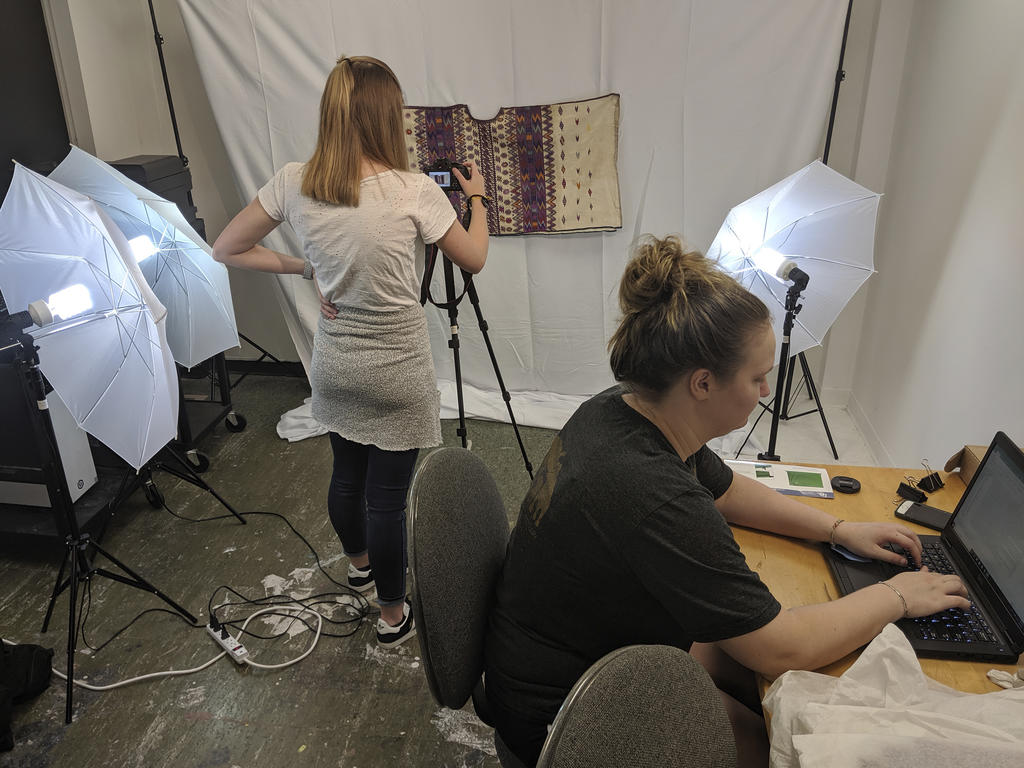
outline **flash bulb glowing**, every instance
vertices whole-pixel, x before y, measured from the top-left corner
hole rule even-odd
[[[145,235],[141,235],[128,241],[137,262],[140,263],[159,250],[149,237]]]

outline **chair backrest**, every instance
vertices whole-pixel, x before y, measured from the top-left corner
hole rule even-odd
[[[463,448],[440,448],[424,457],[411,483],[409,511],[410,525],[409,545],[413,600],[422,660],[432,696],[441,705],[458,710],[466,703],[481,678],[483,667],[483,642],[497,578],[503,563],[510,530],[504,506],[495,481],[480,458]]]
[[[681,649],[665,646],[634,646],[614,650],[593,664],[571,690],[552,725],[536,768],[599,768],[617,766],[691,766],[703,768],[735,768],[736,750],[731,724],[718,691],[702,665]]]

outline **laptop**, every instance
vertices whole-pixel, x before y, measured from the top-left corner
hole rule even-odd
[[[955,609],[925,617],[898,620],[897,624],[919,656],[1013,663],[1024,650],[1024,471],[1024,453],[1002,432],[998,432],[941,535],[921,535],[922,561],[931,570],[958,574],[968,589],[973,609],[966,611]],[[864,563],[848,559],[826,546],[826,560],[843,595],[891,577],[907,568],[876,561]]]

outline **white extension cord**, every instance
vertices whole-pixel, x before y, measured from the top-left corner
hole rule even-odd
[[[216,656],[199,666],[190,669],[155,672],[102,686],[93,685],[77,679],[73,681],[74,685],[91,691],[107,691],[147,680],[192,674],[204,670],[228,654],[236,663],[266,670],[282,669],[303,660],[315,649],[322,631],[323,614],[298,602],[295,606],[285,605],[277,605],[257,611],[246,618],[241,627],[243,633],[251,620],[262,614],[274,612],[294,612],[297,617],[303,613],[313,613],[317,619],[317,626],[314,637],[308,649],[298,657],[283,663],[271,665],[260,664],[252,660],[244,646],[229,634],[224,638],[221,633],[208,626],[207,631],[211,636],[224,650]],[[67,680],[66,674],[53,667],[52,672],[62,680]],[[17,644],[4,639],[4,644],[13,645]]]

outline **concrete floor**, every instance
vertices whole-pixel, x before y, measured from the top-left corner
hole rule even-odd
[[[200,673],[140,683],[107,693],[75,689],[73,724],[64,726],[64,685],[56,677],[46,693],[14,709],[15,750],[0,754],[0,766],[129,766],[195,768],[434,766],[497,766],[490,730],[472,715],[471,708],[456,712],[435,706],[427,688],[416,640],[386,652],[376,647],[372,618],[336,631],[353,631],[347,638],[323,638],[307,659],[279,672],[240,668],[225,658]],[[222,584],[252,598],[281,592],[301,596],[332,591],[333,585],[317,569],[312,554],[279,517],[248,515],[244,526],[232,517],[201,523],[189,523],[150,506],[138,490],[111,519],[101,545],[206,623],[211,595]],[[199,444],[212,463],[203,478],[241,513],[275,512],[285,516],[310,542],[333,577],[343,582],[347,564],[325,513],[325,494],[330,471],[330,450],[325,436],[290,444],[277,438],[275,427],[281,412],[300,404],[309,391],[305,380],[251,376],[233,394],[235,408],[249,421],[246,430],[233,435],[220,425]],[[89,611],[76,658],[76,676],[98,686],[160,670],[193,668],[212,658],[219,650],[203,629],[191,627],[171,613],[148,613],[99,652],[91,651],[143,610],[165,606],[157,597],[104,579],[93,578]],[[55,666],[63,670],[69,597],[62,595],[49,633],[39,632],[63,549],[54,543],[39,546],[3,535],[0,551],[0,634],[13,641],[38,643],[56,649]],[[468,436],[496,478],[512,522],[529,482],[511,425],[470,421]],[[226,514],[211,495],[161,472],[154,476],[171,510],[190,519]],[[820,423],[807,419],[783,425],[785,461],[830,461]],[[245,642],[255,661],[271,664],[294,658],[308,647],[310,632],[295,632],[284,640]],[[841,459],[866,448],[845,412],[829,413],[830,425],[842,438]],[[544,429],[520,428],[532,463],[540,464],[554,434]],[[443,422],[446,445],[457,445],[455,422]],[[258,619],[249,627],[264,633],[283,624]]]
[[[279,672],[240,668],[226,658],[197,674],[143,682],[110,692],[74,691],[74,723],[64,726],[64,684],[55,678],[49,689],[32,702],[14,708],[14,751],[0,754],[0,766],[215,767],[346,766],[497,766],[491,732],[467,710],[442,710],[430,699],[415,639],[387,652],[377,648],[372,618],[334,631],[354,633],[344,638],[323,638],[307,659]],[[232,517],[201,523],[186,522],[150,506],[138,490],[110,521],[101,546],[206,623],[211,594],[225,584],[251,598],[284,592],[301,596],[332,591],[333,585],[317,569],[312,554],[278,517],[249,515],[245,526]],[[300,403],[309,390],[304,380],[250,376],[233,394],[235,409],[247,418],[248,428],[234,435],[220,425],[199,444],[212,462],[203,478],[240,513],[275,512],[285,516],[310,542],[333,577],[344,583],[347,562],[325,513],[325,494],[330,472],[330,451],[326,436],[289,444],[276,436],[275,426],[281,412]],[[205,632],[168,613],[148,613],[97,654],[86,646],[97,647],[143,610],[165,606],[156,596],[94,576],[90,607],[76,658],[76,677],[98,686],[156,671],[197,667],[220,650]],[[53,544],[38,546],[4,536],[0,551],[0,634],[12,641],[37,643],[56,649],[55,667],[65,669],[68,595],[61,596],[50,631],[39,633],[63,548]],[[473,421],[468,426],[473,448],[494,472],[512,521],[529,482],[511,426]],[[154,475],[171,511],[198,519],[227,513],[212,496],[161,472]],[[302,632],[286,639],[245,641],[256,662],[274,664],[295,657],[307,649],[312,633]],[[533,464],[543,459],[554,432],[521,428]],[[257,619],[249,627],[267,634],[281,619]],[[454,422],[444,422],[445,444],[458,445]]]

